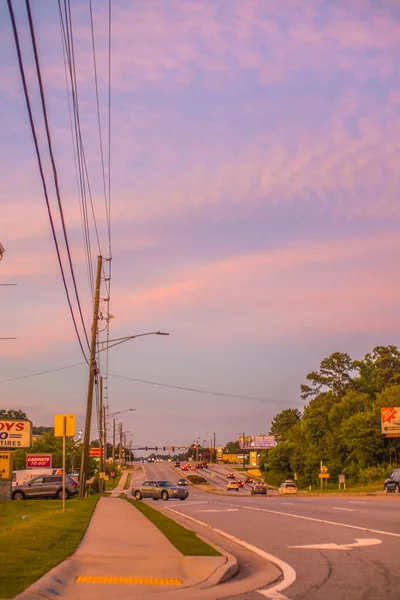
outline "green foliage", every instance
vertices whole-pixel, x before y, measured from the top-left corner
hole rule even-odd
[[[0,417],[1,419],[10,420],[28,420],[26,413],[20,410],[8,409],[0,409]]]
[[[310,400],[302,415],[296,409],[287,409],[278,413],[272,421],[270,433],[277,436],[278,446],[262,453],[260,459],[267,482],[276,485],[296,473],[299,487],[319,484],[318,474],[321,460],[329,468],[331,483],[335,485],[339,473],[345,473],[349,484],[376,482],[385,478],[390,470],[397,466],[400,455],[400,439],[384,439],[381,434],[380,411],[381,407],[400,406],[400,353],[395,346],[378,346],[361,361],[353,361],[348,354],[336,353],[322,361],[318,372],[314,371],[307,375],[308,385],[301,385],[301,396]]]
[[[199,475],[191,474],[190,474],[186,477],[192,484],[197,485],[204,484],[208,484],[208,481],[203,477]]]
[[[225,447],[226,453],[231,454],[238,454],[242,452],[239,446],[239,441],[231,441],[227,443]]]

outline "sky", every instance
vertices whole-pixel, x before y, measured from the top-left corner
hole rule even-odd
[[[190,445],[194,440],[209,441],[215,432],[217,446],[238,438],[238,433],[267,434],[273,417],[284,408],[303,408],[299,386],[324,357],[340,350],[358,360],[378,345],[397,344],[400,332],[399,299],[400,204],[398,199],[400,155],[400,5],[394,0],[112,0],[110,181],[112,273],[110,338],[162,330],[171,335],[137,338],[111,349],[105,386],[109,413],[136,409],[117,415],[134,446]],[[0,340],[1,407],[23,409],[35,425],[52,425],[55,413],[76,413],[78,430],[84,427],[88,371],[75,335],[58,266],[25,103],[7,4],[0,4],[0,241],[5,248],[0,273],[0,285],[0,337],[17,337],[13,340]],[[69,114],[58,4],[49,0],[31,1],[52,140],[72,257],[85,320],[90,333],[93,306],[88,279]],[[103,179],[97,116],[89,2],[71,0],[80,120],[102,255],[109,257]],[[13,2],[32,104],[60,243],[61,229],[45,136],[25,3]],[[108,183],[108,1],[93,0],[93,16],[105,174]],[[237,398],[159,386],[154,383],[232,394]],[[79,363],[76,367],[35,377],[3,381]],[[91,222],[93,268],[98,254]],[[104,376],[103,354],[99,366]]]

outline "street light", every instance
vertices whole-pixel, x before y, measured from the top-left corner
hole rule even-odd
[[[93,322],[92,329],[92,337],[90,351],[90,366],[88,386],[87,408],[86,409],[85,429],[80,472],[80,483],[79,494],[81,498],[85,498],[90,438],[91,417],[92,413],[93,394],[94,382],[97,371],[97,366],[96,355],[103,351],[135,338],[151,335],[169,335],[169,333],[158,331],[151,332],[118,338],[99,343],[103,346],[100,350],[96,350],[97,340],[97,330],[99,303],[100,277],[101,271],[102,257],[99,255],[96,282],[96,290]]]

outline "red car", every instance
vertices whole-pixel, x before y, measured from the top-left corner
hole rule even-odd
[[[227,474],[227,478],[230,479],[234,479],[236,478],[234,473],[231,472]]]
[[[239,486],[239,487],[243,487],[244,485],[243,481],[239,480],[237,480],[237,482]]]

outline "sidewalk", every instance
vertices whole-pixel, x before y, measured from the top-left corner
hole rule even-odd
[[[184,557],[149,520],[124,499],[116,497],[121,493],[128,473],[125,471],[112,497],[103,497],[99,501],[83,540],[74,555],[66,560],[19,595],[17,600],[32,600],[61,598],[67,600],[87,600],[92,598],[97,600],[139,599],[154,595],[161,598],[176,591],[178,599],[187,587],[199,586],[199,590],[215,585],[230,571],[237,569],[236,560],[230,555],[218,557]]]

